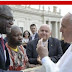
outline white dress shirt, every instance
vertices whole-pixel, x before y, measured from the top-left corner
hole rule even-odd
[[[34,40],[36,34],[35,32],[32,36],[32,40]]]
[[[43,58],[42,60],[42,64],[45,66],[46,70],[46,72],[72,72],[72,43],[70,46],[64,54],[56,64],[52,62],[48,56]]]
[[[45,44],[48,43],[48,38],[46,41],[42,42],[42,46],[43,46],[47,45]]]

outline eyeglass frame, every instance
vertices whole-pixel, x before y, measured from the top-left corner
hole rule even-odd
[[[8,20],[12,20],[14,22],[16,20],[11,17],[9,17],[7,16],[2,14],[1,16],[0,14],[0,17],[5,19]]]

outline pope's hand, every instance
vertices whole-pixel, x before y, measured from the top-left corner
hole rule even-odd
[[[38,42],[36,50],[37,50],[38,54],[41,58],[41,59],[46,56],[48,56],[48,42],[46,42],[45,46],[42,45],[43,39],[40,39]]]

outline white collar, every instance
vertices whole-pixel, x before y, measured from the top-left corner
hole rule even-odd
[[[37,33],[35,32],[33,35],[35,35]]]
[[[2,36],[2,34],[0,34],[0,39]]]
[[[44,47],[48,41],[47,39],[44,43],[43,41],[42,44]]]
[[[36,35],[36,31],[34,34],[31,35],[34,36]]]

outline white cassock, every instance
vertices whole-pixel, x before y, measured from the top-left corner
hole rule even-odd
[[[46,72],[72,72],[72,43],[70,46],[64,54],[56,64],[51,61],[49,57],[45,57],[42,59],[42,63],[46,70]]]

